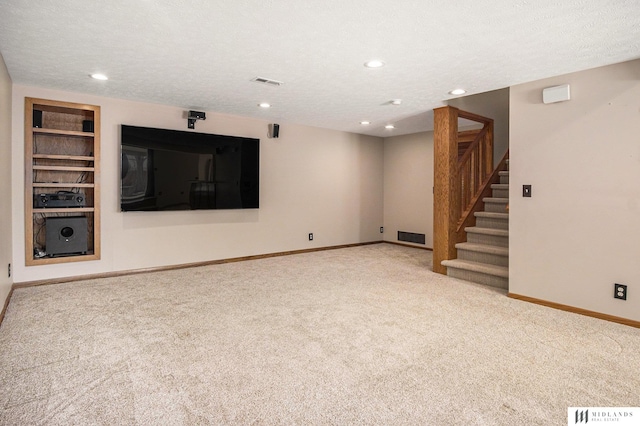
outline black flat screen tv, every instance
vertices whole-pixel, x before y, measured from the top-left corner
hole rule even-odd
[[[121,125],[121,211],[157,211],[213,209],[259,209],[259,139],[142,127]]]

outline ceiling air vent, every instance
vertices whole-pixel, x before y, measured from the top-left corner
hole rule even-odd
[[[279,86],[283,84],[283,82],[271,79],[260,77],[256,77],[251,80],[251,81],[265,84],[275,86]]]

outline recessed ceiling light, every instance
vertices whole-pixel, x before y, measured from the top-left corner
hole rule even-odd
[[[363,125],[368,125],[372,123],[369,121],[361,121],[360,124]]]
[[[379,60],[370,60],[364,64],[365,67],[372,68],[378,68],[384,66],[385,64],[383,61]]]
[[[455,89],[451,91],[450,90],[449,94],[456,95],[461,95],[466,93],[466,90],[462,89]]]
[[[257,105],[260,107],[263,108],[270,108],[271,106],[271,104],[264,102]]]
[[[385,129],[394,129],[395,127],[394,125],[390,124],[386,125],[385,124]]]
[[[394,99],[389,102],[393,105],[399,105],[403,102],[402,101],[401,99]]]
[[[108,80],[108,78],[106,75],[99,73],[95,73],[90,75],[93,79],[105,81],[106,80]]]

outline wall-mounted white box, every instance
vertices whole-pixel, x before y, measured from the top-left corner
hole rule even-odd
[[[543,103],[547,104],[552,103],[560,102],[570,100],[570,87],[568,83],[564,85],[550,87],[543,89]]]

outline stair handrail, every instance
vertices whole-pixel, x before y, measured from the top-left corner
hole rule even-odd
[[[483,204],[481,195],[490,185],[490,178],[495,175],[493,165],[493,119],[449,106],[434,109],[434,238],[433,271],[446,275],[446,267],[441,265],[441,261],[457,258],[455,244],[467,240],[464,228],[475,224],[475,213]],[[458,118],[479,122],[483,126],[462,156],[458,155]]]

